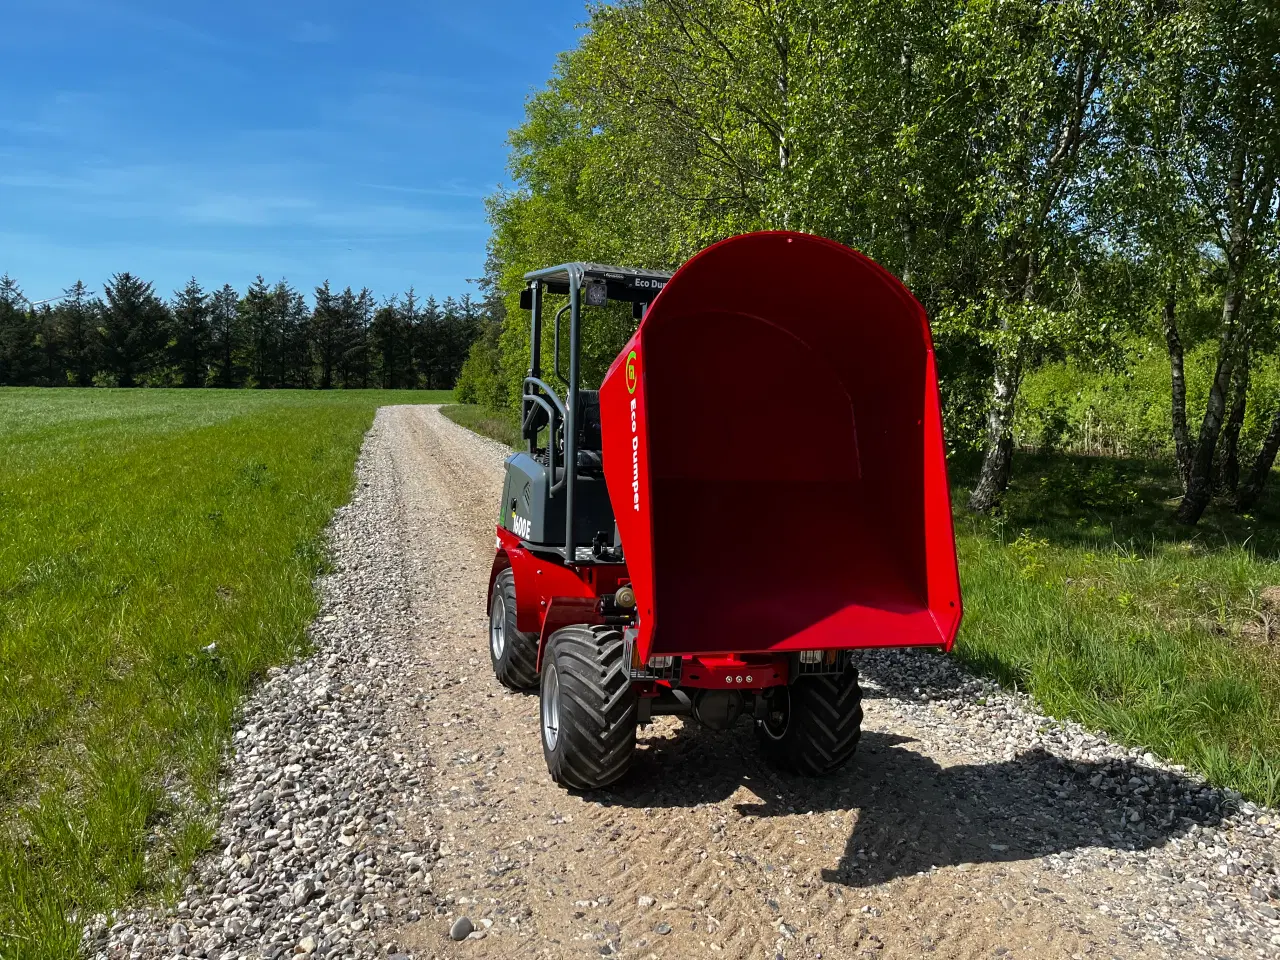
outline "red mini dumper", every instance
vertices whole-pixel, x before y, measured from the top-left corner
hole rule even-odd
[[[490,588],[490,650],[496,677],[513,690],[540,688],[542,741],[552,779],[572,789],[600,788],[625,774],[634,751],[636,727],[658,714],[687,714],[713,729],[727,729],[747,714],[768,758],[804,774],[829,774],[853,756],[863,715],[853,650],[869,647],[952,646],[962,615],[933,348],[924,310],[898,280],[869,259],[833,241],[792,232],[765,232],[731,238],[704,250],[673,274],[577,262],[532,272],[521,304],[532,312],[531,363],[522,398],[523,451],[508,457]],[[583,307],[630,301],[638,327],[596,391],[578,387]],[[554,317],[553,362],[543,363],[543,311],[547,296],[568,297]],[[566,313],[568,346],[561,350],[561,326]]]

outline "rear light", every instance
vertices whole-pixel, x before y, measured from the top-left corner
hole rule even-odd
[[[799,662],[803,664],[807,664],[811,665],[820,663],[822,659],[823,651],[819,650],[806,650],[799,652]]]
[[[672,666],[673,658],[669,656],[654,656],[649,658],[647,667],[651,670],[664,670]]]

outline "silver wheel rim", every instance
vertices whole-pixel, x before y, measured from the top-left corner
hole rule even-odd
[[[501,660],[505,645],[505,602],[500,592],[495,594],[494,600],[491,611],[490,634],[491,651],[495,661]]]
[[[553,664],[547,663],[544,667],[544,677],[541,700],[541,712],[544,742],[549,750],[555,750],[558,741],[559,729],[559,684],[557,672]]]

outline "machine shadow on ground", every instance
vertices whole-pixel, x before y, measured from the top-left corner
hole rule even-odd
[[[1020,861],[1092,847],[1126,850],[1155,848],[1184,833],[1194,824],[1215,825],[1224,814],[1220,808],[1197,809],[1197,820],[1170,817],[1168,803],[1139,810],[1132,796],[1106,789],[1109,783],[1128,783],[1130,777],[1154,776],[1166,792],[1201,786],[1182,777],[1135,765],[1115,765],[1096,788],[1090,780],[1104,771],[1100,764],[1066,762],[1038,748],[1002,762],[943,766],[918,751],[912,738],[866,730],[853,763],[834,777],[816,780],[783,774],[768,767],[756,749],[751,728],[745,721],[724,734],[709,731],[690,721],[673,737],[642,737],[633,770],[619,785],[591,796],[604,804],[640,808],[681,808],[727,801],[744,786],[760,800],[736,804],[739,814],[763,818],[812,814],[812,830],[799,821],[789,826],[806,834],[806,844],[790,853],[815,857],[826,881],[853,887],[871,886],[938,867]],[[819,834],[829,835],[829,826],[818,818],[834,812],[856,812],[856,822],[841,851],[822,843]],[[789,855],[778,850],[774,856],[782,863]]]

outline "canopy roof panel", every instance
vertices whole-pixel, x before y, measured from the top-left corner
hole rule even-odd
[[[641,268],[614,266],[587,262],[573,262],[545,268],[524,274],[527,281],[537,280],[568,283],[572,272],[584,278],[594,278],[617,281],[625,281],[629,279],[651,279],[668,280],[673,274],[668,271],[660,271]]]

